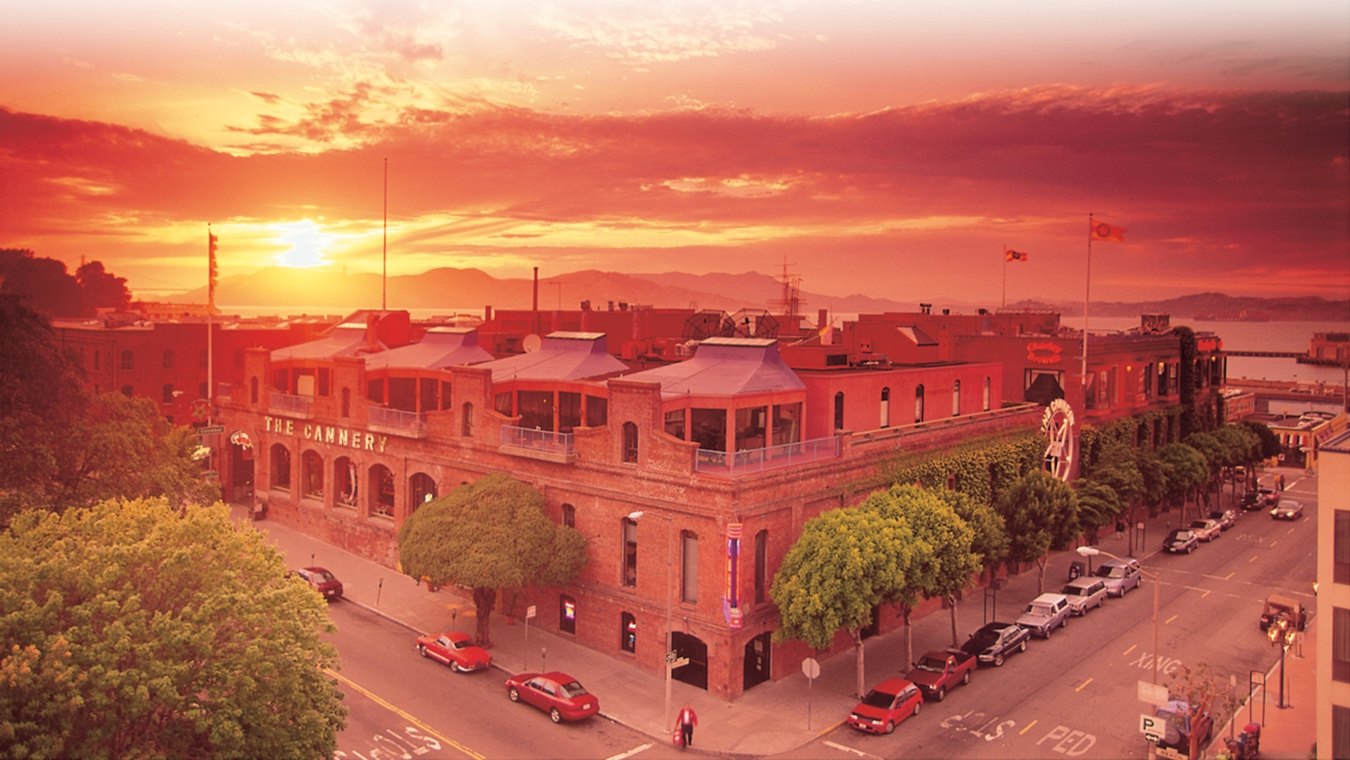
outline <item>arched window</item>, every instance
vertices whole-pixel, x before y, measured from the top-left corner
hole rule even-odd
[[[925,410],[924,386],[921,384],[917,386],[915,393],[915,423],[918,424],[924,422]]]
[[[344,456],[336,459],[334,463],[333,477],[334,491],[335,496],[334,501],[335,505],[352,508],[356,507],[359,488],[358,472],[355,465],[350,458]]]
[[[637,626],[635,617],[632,613],[626,612],[621,612],[621,650],[635,654],[636,648]]]
[[[696,534],[690,531],[681,531],[681,601],[694,604],[698,599],[698,539]]]
[[[302,454],[301,475],[301,493],[303,497],[320,500],[324,499],[323,481],[324,466],[322,458],[319,453],[313,450],[307,450]]]
[[[258,403],[259,391],[259,383],[257,377],[252,377],[250,380],[250,403],[254,404]]]
[[[289,490],[291,486],[291,453],[282,443],[275,443],[270,450],[270,461],[271,483],[270,487],[274,489]]]
[[[411,477],[409,483],[409,493],[411,499],[408,512],[410,514],[423,504],[437,497],[437,488],[434,479],[425,473],[418,472]]]
[[[576,630],[576,621],[577,609],[575,599],[569,595],[563,594],[559,596],[559,625],[560,631],[571,634],[575,634]]]
[[[575,528],[575,506],[569,503],[564,503],[561,505],[562,525],[569,527]]]
[[[624,422],[622,428],[622,461],[625,463],[637,463],[638,459],[638,431],[636,423],[631,422]]]
[[[954,381],[953,385],[952,406],[952,416],[959,416],[961,412],[961,383],[959,379]]]
[[[472,437],[473,433],[473,403],[465,402],[462,406],[461,433],[462,437]]]
[[[844,429],[844,394],[841,390],[835,393],[834,402],[834,428],[836,431]]]
[[[768,529],[758,531],[755,537],[754,553],[754,585],[755,601],[757,604],[766,602],[768,579],[767,571]]]
[[[881,391],[880,404],[880,427],[885,428],[889,427],[890,421],[890,387],[883,387]]]
[[[990,377],[986,376],[984,379],[983,386],[982,407],[983,411],[989,411],[991,408],[991,392],[992,382]]]
[[[344,419],[350,417],[351,396],[351,392],[349,388],[343,387],[340,396],[341,415]]]
[[[625,517],[622,522],[622,532],[623,552],[622,563],[623,573],[622,584],[626,587],[636,587],[637,579],[637,522],[629,517]]]
[[[392,518],[395,504],[395,487],[393,475],[388,468],[379,464],[371,466],[369,480],[371,487],[368,492],[371,496],[370,510],[372,515]]]

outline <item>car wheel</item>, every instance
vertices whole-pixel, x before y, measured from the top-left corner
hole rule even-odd
[[[914,707],[912,714],[916,716],[920,713],[922,706],[922,702],[917,702]]]
[[[968,685],[971,680],[971,671],[967,670],[963,675],[962,680],[962,685]]]
[[[550,711],[549,715],[552,722],[556,724],[562,722],[562,716],[559,710],[554,706]]]
[[[447,663],[452,671],[462,673],[468,671],[464,667],[459,664],[452,661]]]
[[[886,734],[892,734],[895,728],[895,725],[893,721],[888,721],[883,729]]]
[[[424,657],[424,658],[428,656],[426,648],[424,645],[419,644],[417,647],[417,650],[420,656]]]
[[[1001,654],[997,654],[994,659],[993,662],[996,667],[1002,667],[1004,664],[1004,656]]]
[[[945,699],[946,691],[945,687],[940,687],[936,693],[936,701],[942,701]]]
[[[1028,644],[1027,643],[1027,639],[1023,639],[1019,644],[1019,652],[1025,652],[1027,648]]]
[[[513,686],[508,689],[508,695],[509,699],[513,702],[519,702],[521,698],[519,692],[516,687]]]

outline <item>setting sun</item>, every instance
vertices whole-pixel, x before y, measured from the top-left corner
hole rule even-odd
[[[326,233],[313,221],[307,219],[298,222],[276,225],[280,232],[275,240],[287,248],[276,255],[276,262],[279,266],[295,268],[312,268],[326,265],[331,263],[326,256],[326,250],[333,242],[333,236]]]

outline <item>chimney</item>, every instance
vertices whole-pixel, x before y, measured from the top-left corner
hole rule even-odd
[[[493,317],[493,305],[485,305],[484,310],[484,322],[490,322]]]
[[[921,314],[927,315],[931,313],[932,304],[926,303],[920,303],[919,305]]]
[[[532,310],[536,312],[538,311],[538,299],[539,291],[538,284],[539,286],[538,273],[539,269],[536,265],[533,269],[533,293]]]

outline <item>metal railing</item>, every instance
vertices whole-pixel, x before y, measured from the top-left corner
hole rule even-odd
[[[423,413],[385,407],[371,406],[369,410],[369,421],[371,425],[419,434],[425,432],[426,424],[425,414]]]
[[[730,452],[702,449],[698,449],[694,467],[696,472],[720,472],[732,474],[762,471],[839,457],[841,450],[840,437],[834,436],[801,442]]]
[[[512,446],[534,450],[569,455],[574,454],[574,436],[570,433],[561,433],[545,430],[515,426],[502,426],[501,431],[501,446]]]
[[[310,417],[313,412],[313,397],[280,392],[272,391],[269,398],[269,409],[273,412],[287,414],[291,416]]]

